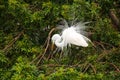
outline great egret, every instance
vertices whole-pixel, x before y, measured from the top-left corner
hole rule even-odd
[[[62,49],[65,47],[67,47],[68,44],[70,47],[71,44],[79,46],[86,47],[88,46],[88,42],[90,42],[92,41],[80,33],[84,32],[83,29],[85,29],[85,24],[81,22],[78,23],[70,27],[66,26],[68,27],[65,26],[65,28],[62,32],[60,36],[60,34],[54,34],[52,37],[52,42],[55,43],[56,46]]]

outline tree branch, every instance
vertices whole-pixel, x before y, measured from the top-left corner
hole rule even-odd
[[[3,52],[6,52],[7,54],[8,49],[17,41],[24,32],[25,31],[21,31],[15,38],[8,43],[8,46],[7,44],[3,50]]]
[[[111,9],[110,10],[109,14],[112,20],[114,25],[116,26],[114,27],[120,31],[120,22],[115,13],[115,10]]]

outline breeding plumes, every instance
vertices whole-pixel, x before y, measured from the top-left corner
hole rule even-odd
[[[80,22],[70,27],[66,26],[65,27],[62,32],[60,36],[60,34],[54,34],[52,37],[52,42],[55,43],[56,46],[62,49],[65,47],[70,46],[72,45],[70,44],[78,46],[87,47],[88,46],[88,42],[90,42],[92,41],[83,35],[81,34],[86,31],[83,30],[87,27],[85,27],[85,23]]]

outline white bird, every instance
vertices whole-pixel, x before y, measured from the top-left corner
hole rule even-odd
[[[88,46],[88,42],[91,42],[91,40],[86,37],[85,36],[81,34],[81,32],[85,32],[81,29],[85,29],[85,24],[84,24],[80,22],[79,23],[70,27],[67,27],[63,30],[61,35],[59,34],[54,34],[52,37],[52,42],[55,43],[56,46],[62,49],[65,47],[67,47],[68,44],[70,47],[71,44],[79,46],[86,47]]]

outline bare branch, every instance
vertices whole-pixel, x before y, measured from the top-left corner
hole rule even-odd
[[[17,41],[24,32],[25,31],[21,31],[15,38],[8,43],[8,45],[6,45],[4,49],[2,50],[7,53],[8,49]]]
[[[120,69],[115,65],[116,64],[110,63],[119,73],[120,71]]]
[[[119,25],[120,27],[120,22],[115,13],[115,10],[111,9],[110,10],[109,14],[115,26],[115,29],[116,27],[119,31],[120,29]]]
[[[96,70],[94,66],[91,64],[90,65],[96,75]]]
[[[44,56],[49,46],[50,42],[50,38],[52,33],[56,28],[55,28],[51,29],[51,31],[49,33],[47,40],[47,44],[43,54],[37,63],[37,65],[38,65]]]

